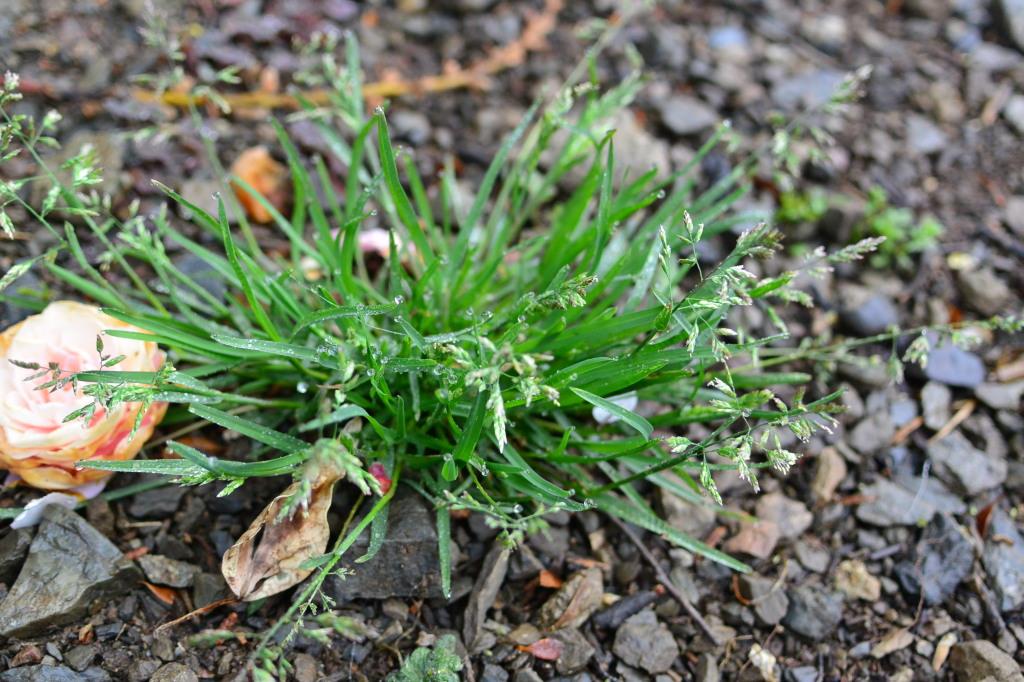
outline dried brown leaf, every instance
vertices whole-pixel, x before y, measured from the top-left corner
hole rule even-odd
[[[268,504],[248,529],[225,554],[222,561],[222,573],[230,589],[243,601],[252,601],[276,594],[303,581],[313,570],[301,567],[307,560],[322,555],[326,550],[330,532],[327,517],[335,483],[345,475],[343,470],[326,465],[320,470],[315,480],[306,506],[288,517],[280,518],[282,509],[291,497],[298,493],[301,483],[296,481]]]
[[[273,206],[279,210],[283,208],[287,198],[287,189],[285,181],[286,169],[272,157],[266,147],[258,146],[246,150],[232,163],[231,172],[243,180],[261,195]],[[242,185],[233,185],[236,196],[249,217],[259,223],[270,223],[274,216]]]

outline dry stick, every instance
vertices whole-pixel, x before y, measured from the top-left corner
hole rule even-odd
[[[968,399],[950,419],[947,423],[942,426],[928,441],[929,446],[943,439],[951,433],[964,421],[972,414],[977,405],[976,399]]]
[[[397,77],[366,84],[361,89],[368,99],[382,99],[412,94],[419,95],[466,88],[485,89],[489,84],[489,77],[521,64],[529,52],[538,51],[546,47],[546,36],[555,29],[558,14],[563,6],[563,0],[546,0],[543,11],[529,14],[524,28],[519,37],[510,43],[491,50],[487,56],[465,68],[455,64],[446,64],[443,73],[410,80]],[[284,93],[255,91],[240,93],[227,93],[220,96],[233,109],[260,108],[281,108],[298,109],[301,105],[299,97]],[[141,89],[135,91],[135,99],[182,108],[201,105],[208,101],[207,96],[181,92],[169,91],[161,93]],[[329,105],[333,91],[326,89],[315,89],[301,93],[302,98],[314,105]]]
[[[167,630],[185,621],[198,616],[203,615],[223,605],[233,604],[238,602],[237,598],[230,597],[216,601],[187,613],[180,617],[162,624],[155,629],[153,634],[158,634]]]
[[[657,559],[632,529],[612,515],[607,515],[627,536],[637,547],[645,559],[654,569],[659,583],[664,586],[671,596],[679,602],[716,648],[723,644],[690,601],[683,595],[667,575]]]

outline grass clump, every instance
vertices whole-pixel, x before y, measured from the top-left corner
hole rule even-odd
[[[170,359],[159,372],[140,374],[98,368],[75,376],[99,405],[158,400],[173,404],[165,423],[182,433],[211,424],[250,438],[253,447],[244,461],[222,460],[172,440],[167,446],[178,458],[88,463],[111,471],[161,473],[182,484],[224,483],[228,495],[254,477],[291,476],[299,481],[326,456],[369,493],[328,552],[309,563],[315,570],[280,623],[266,633],[257,657],[265,671],[283,671],[271,642],[278,627],[332,602],[318,590],[360,534],[370,528],[369,561],[387,534],[389,505],[400,486],[414,489],[435,507],[443,591],[451,593],[450,512],[479,511],[513,544],[544,526],[548,512],[598,509],[738,571],[745,564],[674,529],[652,507],[650,490],[657,487],[698,504],[721,504],[713,473],[732,468],[757,489],[761,469],[788,470],[799,456],[782,445],[785,430],[804,440],[830,424],[835,394],[806,398],[807,373],[770,371],[769,366],[807,356],[774,348],[789,336],[774,305],[809,301],[792,283],[796,272],[761,278],[748,265],[777,251],[780,235],[766,223],[733,237],[732,251],[717,264],[699,263],[696,246],[711,235],[733,234],[729,207],[749,191],[747,162],[710,187],[701,187],[699,161],[730,133],[724,125],[689,164],[667,178],[648,168],[619,169],[610,119],[632,101],[642,84],[637,74],[606,90],[593,80],[569,85],[550,104],[535,106],[500,148],[470,201],[461,204],[452,166],[441,173],[435,202],[409,155],[391,145],[385,110],[364,107],[357,48],[350,42],[344,66],[326,61],[333,105],[304,110],[348,170],[339,193],[322,158],[302,158],[282,125],[275,126],[293,185],[293,205],[286,215],[237,177],[230,180],[267,209],[289,249],[268,254],[227,190],[211,214],[164,186],[168,199],[194,216],[189,231],[174,225],[167,211],[116,218],[90,189],[98,178],[86,153],[67,162],[73,182],[61,184],[37,152],[50,139],[10,108],[18,96],[10,77],[0,103],[4,120],[1,154],[31,154],[39,163],[47,200],[39,208],[29,205],[22,180],[0,187],[0,201],[18,206],[57,238],[60,246],[31,263],[142,331],[109,333],[158,342]],[[165,249],[170,244],[202,261],[229,292],[218,298],[179,269]],[[728,326],[729,313],[740,306],[759,306],[777,325],[777,333],[761,337]],[[376,268],[358,247],[361,230],[387,228],[390,255]],[[811,271],[862,257],[878,241],[872,240],[808,262]],[[103,246],[102,272],[81,248],[86,237]],[[705,423],[707,436],[691,441],[688,426]]]

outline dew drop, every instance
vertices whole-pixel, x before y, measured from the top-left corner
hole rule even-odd
[[[303,381],[296,384],[296,390],[301,394],[306,394],[309,389],[309,384]]]
[[[405,301],[404,297],[400,295],[396,296],[395,296],[393,300],[396,305],[400,305],[404,303]]]

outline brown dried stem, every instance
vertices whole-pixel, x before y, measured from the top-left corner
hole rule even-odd
[[[465,88],[483,90],[489,87],[491,77],[505,70],[521,65],[529,52],[542,50],[547,46],[546,39],[556,25],[558,14],[563,6],[563,0],[546,0],[543,11],[529,13],[523,31],[517,39],[506,45],[495,48],[484,58],[465,67],[454,63],[446,64],[442,73],[409,80],[398,75],[391,75],[379,81],[363,85],[363,95],[371,101],[410,95],[419,96]],[[327,89],[313,89],[301,93],[301,97],[286,93],[259,91],[221,94],[221,98],[234,110],[258,108],[273,109],[299,109],[301,98],[317,106],[330,103],[331,91]],[[136,99],[145,102],[152,102],[179,108],[202,105],[210,101],[206,95],[172,91],[160,92],[139,89],[134,92]]]

